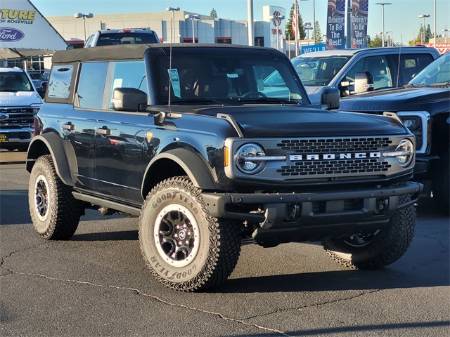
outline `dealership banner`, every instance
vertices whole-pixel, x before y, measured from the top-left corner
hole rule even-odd
[[[327,28],[327,49],[341,49],[345,48],[345,0],[328,0]]]
[[[67,46],[64,40],[34,6],[27,0],[0,0],[0,48],[29,49],[64,50]]]
[[[368,23],[368,6],[369,0],[353,0],[352,3],[352,48],[366,48],[368,45],[367,29]]]

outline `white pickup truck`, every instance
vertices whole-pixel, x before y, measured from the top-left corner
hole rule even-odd
[[[16,67],[14,68],[0,68],[0,149],[15,150],[13,149],[26,150],[32,136],[33,128],[33,120],[34,114],[38,112],[42,103],[42,99],[36,90],[30,77],[25,71]]]

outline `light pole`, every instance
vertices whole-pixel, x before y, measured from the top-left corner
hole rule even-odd
[[[84,14],[86,13],[75,13],[74,16],[74,18],[81,18],[83,19],[84,33],[84,40],[86,43],[86,18],[88,18],[89,19],[94,17],[94,14],[92,13]]]
[[[179,12],[180,10],[180,8],[178,7],[168,7],[167,10],[168,11],[172,12],[171,25],[171,35],[170,42],[173,43],[174,30],[174,26],[175,12]]]
[[[430,15],[428,14],[422,14],[418,16],[419,19],[423,19],[423,26],[421,34],[421,44],[423,45],[425,43],[426,33],[426,19],[430,17]]]
[[[254,25],[253,6],[253,0],[247,0],[247,10],[248,18],[247,22],[248,28],[248,45],[250,46],[254,46]]]
[[[392,3],[386,2],[379,2],[375,4],[382,6],[380,7],[382,7],[382,43],[382,47],[385,47],[385,6],[390,5],[392,5]]]
[[[434,47],[436,47],[437,37],[437,4],[436,0],[434,0],[434,32]]]
[[[190,19],[192,24],[192,43],[194,44],[196,43],[195,38],[195,29],[194,22],[200,20],[200,16],[195,14],[188,14],[184,16],[186,19]]]

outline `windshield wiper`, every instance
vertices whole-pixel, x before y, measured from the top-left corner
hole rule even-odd
[[[257,98],[238,98],[235,100],[241,103],[266,103],[285,104],[294,104],[296,105],[301,104],[302,100],[293,100],[276,98],[264,97],[261,97]]]
[[[172,104],[215,104],[222,105],[225,103],[222,101],[213,99],[201,98],[193,98],[191,99],[186,99],[174,100],[173,99]]]

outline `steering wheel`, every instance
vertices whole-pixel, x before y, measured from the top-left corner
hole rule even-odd
[[[264,93],[257,91],[249,91],[241,96],[240,98],[248,99],[249,98],[267,98],[267,94],[266,96]]]

